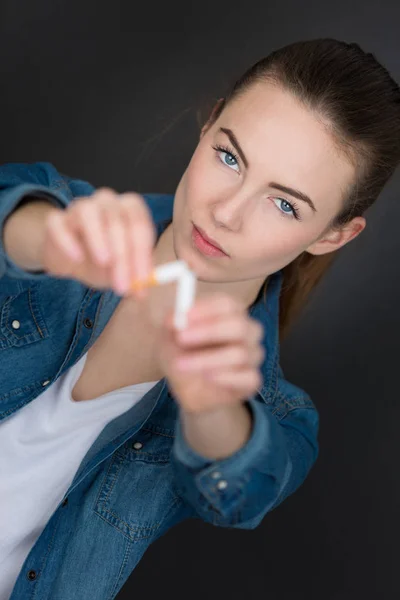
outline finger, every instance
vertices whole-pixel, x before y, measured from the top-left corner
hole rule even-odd
[[[79,231],[85,242],[87,250],[92,261],[103,267],[111,259],[111,254],[108,245],[107,237],[99,204],[94,202],[90,196],[90,199],[81,200],[72,208],[68,218],[69,222],[74,229]]]
[[[153,239],[151,233],[149,239],[140,249],[137,244],[138,232],[142,226],[137,216],[136,205],[129,197],[121,201],[121,205],[124,216],[124,221],[126,225],[129,279],[129,283],[128,288],[129,292],[134,294],[139,298],[144,298],[148,295],[146,287],[141,288],[137,287],[133,289],[132,284],[137,281],[147,279],[150,273],[153,269],[153,263],[152,254],[155,237]]]
[[[177,341],[186,347],[193,347],[207,342],[211,344],[216,343],[238,342],[242,341],[251,345],[258,343],[262,338],[263,329],[260,323],[246,317],[243,318],[229,315],[227,319],[220,318],[212,319],[212,322],[203,323],[191,326],[185,330],[177,332]]]
[[[207,380],[227,388],[234,390],[239,394],[241,394],[244,398],[256,392],[263,385],[263,379],[259,370],[252,369],[234,370],[226,370],[208,373],[204,376]]]
[[[108,237],[110,250],[112,257],[112,273],[113,285],[118,294],[122,294],[129,288],[129,266],[128,245],[126,225],[123,220],[123,216],[118,207],[105,209],[104,216],[107,224],[106,229]]]
[[[228,318],[214,317],[211,321],[207,320],[207,322],[190,326],[185,330],[177,332],[178,341],[187,347],[199,345],[206,343],[210,344],[231,342],[236,341],[244,341],[248,335],[249,325],[244,319],[229,315]]]
[[[252,333],[252,338],[253,342],[258,343],[259,343],[263,340],[264,334],[264,328],[262,324],[258,321],[252,318],[250,318],[250,326]]]
[[[238,345],[225,348],[209,349],[200,351],[190,351],[179,355],[175,358],[178,371],[183,372],[196,373],[211,370],[217,370],[228,367],[243,367],[247,366],[258,367],[262,364],[265,358],[265,351],[263,347],[259,345],[249,348],[242,345]]]
[[[156,240],[156,230],[149,210],[144,200],[140,195],[132,193],[121,194],[121,201],[126,209],[125,214],[129,220],[129,231],[130,261],[133,265],[133,271],[134,279],[143,280],[149,276],[152,268],[152,253]]]
[[[230,347],[207,350],[200,352],[187,353],[179,356],[176,360],[176,364],[178,371],[196,373],[212,369],[212,370],[227,367],[240,367],[249,365],[249,351],[242,345],[229,346]]]
[[[47,217],[46,225],[47,231],[53,243],[73,261],[80,261],[84,259],[84,250],[81,244],[73,233],[69,229],[65,217],[65,213],[55,211],[51,211]]]
[[[228,295],[223,293],[215,293],[198,299],[197,298],[196,302],[188,312],[188,318],[189,324],[195,323],[201,321],[206,317],[214,317],[223,315],[225,316],[229,314],[237,314],[243,311],[245,307],[244,304]]]

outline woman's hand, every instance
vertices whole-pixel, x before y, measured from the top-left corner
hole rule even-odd
[[[241,304],[224,293],[216,293],[197,300],[188,314],[188,327],[180,333],[174,329],[172,311],[168,314],[160,333],[159,345],[161,366],[179,404],[187,412],[197,412],[209,411],[243,402],[256,391],[263,381],[259,368],[263,361],[265,353],[261,344],[263,329],[260,323],[248,316],[246,308]],[[187,369],[180,365],[182,361],[187,362]]]
[[[50,211],[46,218],[41,262],[46,271],[57,276],[77,279],[89,286],[97,288],[113,288],[119,295],[127,292],[133,279],[145,279],[152,271],[152,253],[156,238],[156,230],[149,210],[144,200],[140,195],[133,193],[120,194],[108,188],[99,188],[93,195],[76,199],[64,209],[57,209]]]

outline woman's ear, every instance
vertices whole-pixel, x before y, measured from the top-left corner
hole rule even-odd
[[[200,135],[200,139],[201,139],[211,126],[212,126],[216,119],[216,115],[221,105],[225,102],[225,98],[219,98],[213,108],[211,113],[207,121],[203,127],[202,127]]]
[[[366,221],[364,217],[356,217],[338,229],[331,229],[325,233],[315,242],[308,247],[306,251],[314,255],[322,255],[337,250],[358,236],[366,227]]]

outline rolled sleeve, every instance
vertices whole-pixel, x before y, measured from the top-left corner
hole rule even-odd
[[[50,277],[43,271],[26,271],[14,263],[5,251],[3,237],[4,226],[7,219],[21,204],[32,199],[40,198],[48,201],[58,208],[65,208],[76,195],[89,195],[95,190],[89,183],[79,180],[74,180],[61,174],[49,163],[22,164],[16,163],[0,166],[0,277],[7,276],[12,278],[41,280]]]
[[[260,522],[265,514],[275,506],[301,483],[305,476],[304,462],[308,471],[316,457],[316,434],[314,412],[309,409],[298,409],[289,415],[285,423],[277,419],[266,404],[253,397],[247,403],[252,415],[252,431],[249,439],[243,447],[228,458],[213,461],[198,454],[186,442],[180,421],[177,426],[172,458],[177,478],[177,483],[182,495],[202,518],[215,524],[248,528],[253,528]],[[310,430],[307,436],[302,430],[302,426]],[[291,425],[290,421],[295,422],[301,427]]]

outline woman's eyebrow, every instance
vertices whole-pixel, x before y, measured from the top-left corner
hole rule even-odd
[[[275,182],[269,183],[269,187],[273,188],[288,194],[308,204],[313,211],[313,212],[317,212],[314,204],[310,197],[304,193],[300,191],[280,184]],[[248,162],[244,153],[235,135],[232,130],[228,128],[220,127],[219,132],[225,133],[228,137],[231,143],[235,148],[243,162],[246,168],[248,168]]]
[[[220,127],[219,131],[226,134],[229,138],[232,145],[234,146],[243,162],[246,168],[248,168],[248,162],[242,149],[235,135],[231,129]]]
[[[304,193],[286,186],[284,186],[275,182],[270,182],[269,187],[273,188],[293,196],[302,201],[308,204],[313,211],[318,212],[314,204],[310,198]]]

